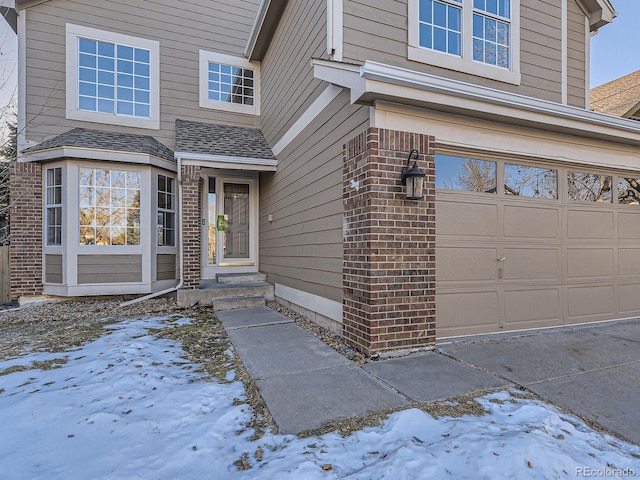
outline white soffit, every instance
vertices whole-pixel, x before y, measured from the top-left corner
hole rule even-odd
[[[588,110],[467,83],[416,71],[367,60],[362,66],[315,59],[313,63],[316,78],[350,89],[352,103],[367,104],[380,100],[419,107],[532,128],[549,130],[568,134],[601,139],[640,146],[640,123]]]
[[[277,159],[271,159],[255,158],[218,155],[213,155],[184,152],[175,152],[175,158],[180,159],[183,165],[197,165],[210,168],[217,168],[237,170],[266,171],[277,171]]]

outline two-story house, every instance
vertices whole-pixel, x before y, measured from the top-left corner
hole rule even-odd
[[[591,33],[611,22],[616,14],[608,0],[383,0],[374,4],[360,0],[184,1],[17,0],[20,57],[20,155],[13,178],[14,208],[12,217],[13,295],[71,296],[161,292],[177,288],[179,296],[221,273],[261,271],[275,284],[275,296],[341,331],[350,344],[368,354],[427,346],[438,337],[553,326],[629,317],[640,315],[640,209],[629,199],[640,178],[640,124],[589,111],[589,46]]]

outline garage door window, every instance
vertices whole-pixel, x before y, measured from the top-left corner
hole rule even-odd
[[[640,204],[640,179],[632,178],[626,178],[620,177],[618,180],[618,202],[622,204],[627,204],[636,205]]]
[[[496,162],[474,159],[450,156],[446,155],[436,155],[436,188],[463,191],[490,193],[496,193]]]
[[[558,174],[556,170],[513,164],[504,164],[504,178],[505,194],[510,195],[514,195],[532,198],[553,199],[558,199]]]
[[[568,199],[572,201],[578,201],[602,203],[612,203],[613,198],[612,193],[612,176],[591,173],[572,171],[567,171],[568,191]]]

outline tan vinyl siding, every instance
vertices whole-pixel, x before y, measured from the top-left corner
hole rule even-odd
[[[344,62],[362,64],[366,59],[429,73],[528,96],[557,102],[561,101],[561,72],[562,68],[561,49],[561,10],[559,2],[555,0],[521,0],[521,68],[522,80],[520,86],[508,84],[407,60],[408,23],[407,18],[407,0],[379,0],[372,9],[371,3],[364,0],[344,0]],[[574,35],[576,42],[584,44],[584,38],[580,39]],[[578,51],[581,47],[576,44],[571,47]],[[572,9],[572,19],[577,18]]]
[[[157,280],[170,280],[176,278],[176,254],[158,254],[156,258],[157,266]]]
[[[142,282],[142,255],[107,255],[93,254],[91,255],[78,255],[77,260],[77,284],[116,283]]]
[[[265,137],[271,145],[275,144],[316,98],[326,86],[320,81],[313,78],[312,58],[327,58],[326,49],[326,2],[317,0],[304,0],[288,3],[268,51],[261,65],[262,99],[262,126]]]
[[[37,142],[79,126],[119,132],[132,132],[131,128],[98,123],[65,120],[65,24],[68,23],[160,41],[160,103],[160,130],[144,129],[133,129],[136,133],[152,135],[170,148],[175,148],[175,118],[252,127],[259,126],[260,117],[199,108],[199,49],[242,57],[258,6],[259,0],[231,0],[211,2],[194,1],[174,2],[170,0],[115,0],[108,2],[100,0],[77,1],[73,0],[64,1],[54,0],[27,10],[27,92],[27,139]]]
[[[45,257],[45,282],[50,283],[63,283],[62,270],[62,255],[47,254]]]
[[[568,60],[567,64],[568,82],[568,104],[574,106],[581,108],[586,108],[586,48],[585,41],[587,28],[585,22],[585,17],[583,12],[575,1],[568,1],[568,39],[567,52]]]
[[[350,106],[348,93],[343,91],[281,155],[277,174],[261,174],[260,193],[261,214],[260,221],[260,270],[267,273],[270,281],[315,294],[338,302],[342,301],[343,213],[342,197],[343,163],[342,147],[345,142],[368,127],[369,117],[368,107]],[[273,216],[273,222],[267,221],[269,215]]]

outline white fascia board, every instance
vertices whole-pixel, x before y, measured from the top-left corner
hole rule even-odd
[[[640,123],[588,110],[489,88],[399,67],[368,61],[356,70],[353,65],[343,65],[337,62],[314,60],[314,73],[317,78],[351,89],[351,102],[369,104],[378,99],[417,106],[422,106],[443,111],[454,111],[477,118],[497,117],[503,122],[515,122],[522,125],[538,128],[550,128],[557,131],[593,138],[598,137],[625,143],[640,144]]]
[[[72,147],[58,147],[30,153],[23,153],[19,161],[24,162],[40,162],[69,159],[70,158],[88,160],[92,161],[97,160],[145,165],[155,166],[172,172],[176,172],[177,168],[174,162],[151,155],[143,153],[130,152]]]
[[[251,58],[256,45],[257,39],[263,24],[270,4],[270,0],[261,0],[252,29],[249,36],[247,41],[247,45],[245,46],[244,55],[247,58]]]
[[[590,31],[595,31],[607,24],[612,22],[617,15],[617,13],[609,0],[581,0],[582,5],[586,8],[589,14]]]
[[[175,158],[180,159],[183,165],[197,165],[210,168],[218,168],[242,170],[263,171],[277,171],[277,159],[269,159],[218,155],[214,155],[183,152],[175,152]]]

